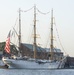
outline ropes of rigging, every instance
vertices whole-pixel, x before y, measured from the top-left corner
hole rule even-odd
[[[41,12],[38,8],[35,9],[41,14],[46,15],[50,13],[50,11],[46,13]],[[24,11],[22,9],[21,12],[27,12],[33,9],[34,7],[33,5],[33,7],[29,9]]]
[[[24,11],[22,9],[21,12],[27,12],[34,8],[34,5],[33,7],[29,9]]]
[[[16,23],[18,19],[17,17],[14,25],[13,27],[12,25],[11,32],[11,38],[14,34],[14,31],[17,35],[18,37],[18,35],[14,27],[16,26]]]
[[[18,17],[17,17],[15,22],[14,27],[16,26],[16,22],[18,21]]]
[[[40,13],[44,15],[46,15],[50,13],[50,11],[46,13],[41,12],[37,7],[36,10]],[[29,9],[24,11],[22,9],[21,12],[27,12],[34,8],[34,5],[33,7]]]
[[[60,40],[58,31],[56,26],[55,19],[54,17],[54,24],[56,28],[57,36],[59,40],[59,42],[62,48],[65,53],[66,54],[67,54],[66,51],[65,51],[63,46],[62,45]]]
[[[60,38],[59,38],[58,30],[57,30],[57,27],[56,28],[57,35],[59,40],[59,42],[63,50],[64,50],[65,54],[68,54],[65,51],[61,43]],[[50,11],[46,13],[41,12],[37,7],[36,10],[40,13],[44,15],[46,15],[50,13]],[[27,12],[31,10],[34,8],[34,6],[31,8],[27,10],[25,10],[25,11],[21,10],[21,12]],[[14,31],[16,30],[13,27]],[[54,22],[55,22],[55,19],[54,19]],[[15,25],[16,25],[16,22],[15,22]],[[56,23],[55,23],[55,26],[56,26]],[[16,20],[17,21],[17,20]]]
[[[50,13],[50,11],[46,13],[41,12],[38,8],[36,8],[38,12],[44,15],[46,15]]]

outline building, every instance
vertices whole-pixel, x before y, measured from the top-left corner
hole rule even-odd
[[[22,43],[21,46],[21,52],[23,56],[27,56],[33,58],[34,56],[33,45],[32,44],[28,44]],[[49,51],[45,48],[44,48],[37,46],[36,57],[38,59],[48,59],[52,56],[50,55],[51,53],[49,49]],[[60,49],[55,49],[54,53],[53,51],[54,55],[54,60],[61,60],[63,57],[63,51],[62,53]]]

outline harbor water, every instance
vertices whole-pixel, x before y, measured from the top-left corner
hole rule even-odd
[[[50,70],[36,70],[22,69],[0,69],[0,75],[74,75],[74,69],[62,69],[56,70],[58,69]]]

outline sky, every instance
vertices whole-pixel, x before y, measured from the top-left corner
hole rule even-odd
[[[49,27],[50,23],[51,13],[51,9],[53,8],[53,13],[55,18],[55,22],[58,30],[59,36],[60,39],[63,47],[66,53],[70,55],[70,56],[74,56],[74,0],[0,0],[0,42],[2,42],[6,41],[6,36],[7,38],[8,33],[12,27],[13,26],[15,25],[16,20],[18,17],[18,9],[21,8],[21,10],[25,10],[24,11],[29,9],[33,7],[35,4],[37,8],[42,12],[47,13],[45,12],[50,12],[50,13],[45,16],[44,15],[38,12],[37,13],[37,21],[38,19],[37,23],[38,31],[41,37],[43,42],[42,44],[45,46],[48,40],[47,39],[49,34],[50,26]],[[27,42],[28,39],[27,39],[31,31],[29,33],[29,29],[30,31],[32,27],[33,29],[33,9],[25,13],[23,13],[21,14],[24,20],[22,20],[22,24],[24,24],[24,28],[23,26],[22,29],[25,30],[23,34],[21,35],[24,36],[24,42]],[[23,35],[24,33],[25,35],[25,36]],[[41,16],[43,15],[43,17]]]

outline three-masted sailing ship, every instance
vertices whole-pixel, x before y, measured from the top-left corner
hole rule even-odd
[[[61,60],[57,61],[59,60],[54,61],[54,57],[53,44],[53,9],[51,12],[51,40],[50,51],[51,49],[50,57],[49,58],[51,59],[46,60],[48,59],[37,59],[37,55],[36,54],[37,50],[36,37],[36,6],[34,6],[34,42],[33,47],[34,51],[33,49],[34,53],[33,51],[34,55],[34,57],[32,58],[29,57],[29,58],[24,57],[23,59],[23,57],[20,50],[21,50],[21,46],[20,48],[21,44],[21,14],[20,16],[21,12],[20,14],[21,10],[19,8],[19,34],[18,38],[19,42],[19,48],[18,46],[19,49],[18,56],[16,56],[16,57],[12,59],[11,57],[9,58],[10,57],[5,57],[5,55],[2,59],[2,60],[6,67],[7,66],[9,68],[19,68],[32,69],[46,69],[59,68],[60,67],[61,69],[61,65],[64,63],[61,64]],[[8,51],[5,51],[10,54],[10,50],[7,48],[4,49]],[[10,39],[9,37],[6,44],[9,44],[10,43]]]

